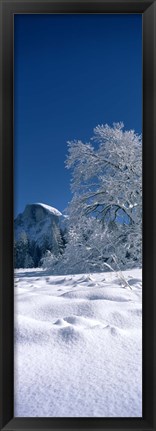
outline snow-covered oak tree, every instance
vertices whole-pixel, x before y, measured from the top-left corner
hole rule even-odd
[[[72,224],[72,221],[69,219],[68,229],[66,233],[66,246],[63,254],[56,257],[48,251],[42,260],[42,266],[48,270],[52,273],[59,274],[68,274],[79,273],[98,272],[103,271],[107,269],[111,269],[109,264],[113,258],[109,258],[111,253],[113,253],[112,245],[109,242],[106,229],[104,229],[102,223],[94,217],[85,216],[81,216],[76,223]],[[103,247],[106,243],[106,237],[107,239],[107,247]]]
[[[49,268],[51,272],[55,272],[55,268],[61,257],[61,255],[57,255],[57,256],[50,251],[51,250],[47,250],[41,260],[41,264],[43,268],[49,270]]]
[[[102,239],[103,253],[108,254],[107,259],[117,260],[121,266],[130,266],[141,265],[141,230],[142,208],[142,144],[141,137],[132,130],[125,132],[123,123],[114,123],[112,127],[105,125],[98,125],[94,130],[94,135],[89,143],[84,143],[78,140],[68,142],[68,148],[69,152],[66,164],[66,166],[72,170],[72,182],[71,184],[74,195],[69,208],[70,220],[75,228],[75,235],[79,231],[77,219],[81,226],[83,217],[88,215],[94,216],[102,222],[104,236]],[[92,244],[95,244],[96,236],[92,240]]]

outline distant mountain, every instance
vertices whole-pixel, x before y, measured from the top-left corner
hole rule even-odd
[[[64,246],[64,241],[62,227],[64,217],[61,212],[54,208],[48,205],[41,203],[35,203],[33,204],[28,204],[25,208],[24,212],[18,215],[14,222],[14,237],[15,243],[14,247],[15,265],[16,268],[25,267],[36,267],[40,265],[41,258],[42,258],[47,250],[50,250],[53,254],[57,256],[63,250]]]

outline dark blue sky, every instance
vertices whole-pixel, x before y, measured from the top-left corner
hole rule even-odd
[[[55,207],[62,211],[66,206],[71,197],[70,188],[70,172],[64,168],[64,163],[67,153],[67,140],[78,139],[88,141],[93,133],[93,129],[97,124],[123,121],[126,129],[135,129],[139,134],[142,130],[142,15],[55,15],[15,15],[14,52],[14,102],[14,153],[15,161],[14,165],[15,179],[15,215],[23,211],[26,203],[43,202]]]

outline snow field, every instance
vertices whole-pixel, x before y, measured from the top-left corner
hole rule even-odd
[[[14,416],[42,417],[142,417],[142,409],[142,305],[141,270],[136,269],[124,272],[124,277],[132,288],[124,287],[118,276],[114,273],[109,273],[60,276],[51,276],[40,270],[16,270],[15,277],[15,406]]]

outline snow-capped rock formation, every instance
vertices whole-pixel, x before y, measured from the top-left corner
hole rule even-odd
[[[47,250],[50,250],[54,255],[58,255],[63,246],[63,241],[62,230],[60,226],[60,219],[62,224],[62,219],[63,217],[60,211],[48,205],[41,203],[36,203],[32,204],[28,204],[25,208],[24,212],[18,215],[14,222],[15,253],[15,267],[27,267],[38,266],[41,259]]]

